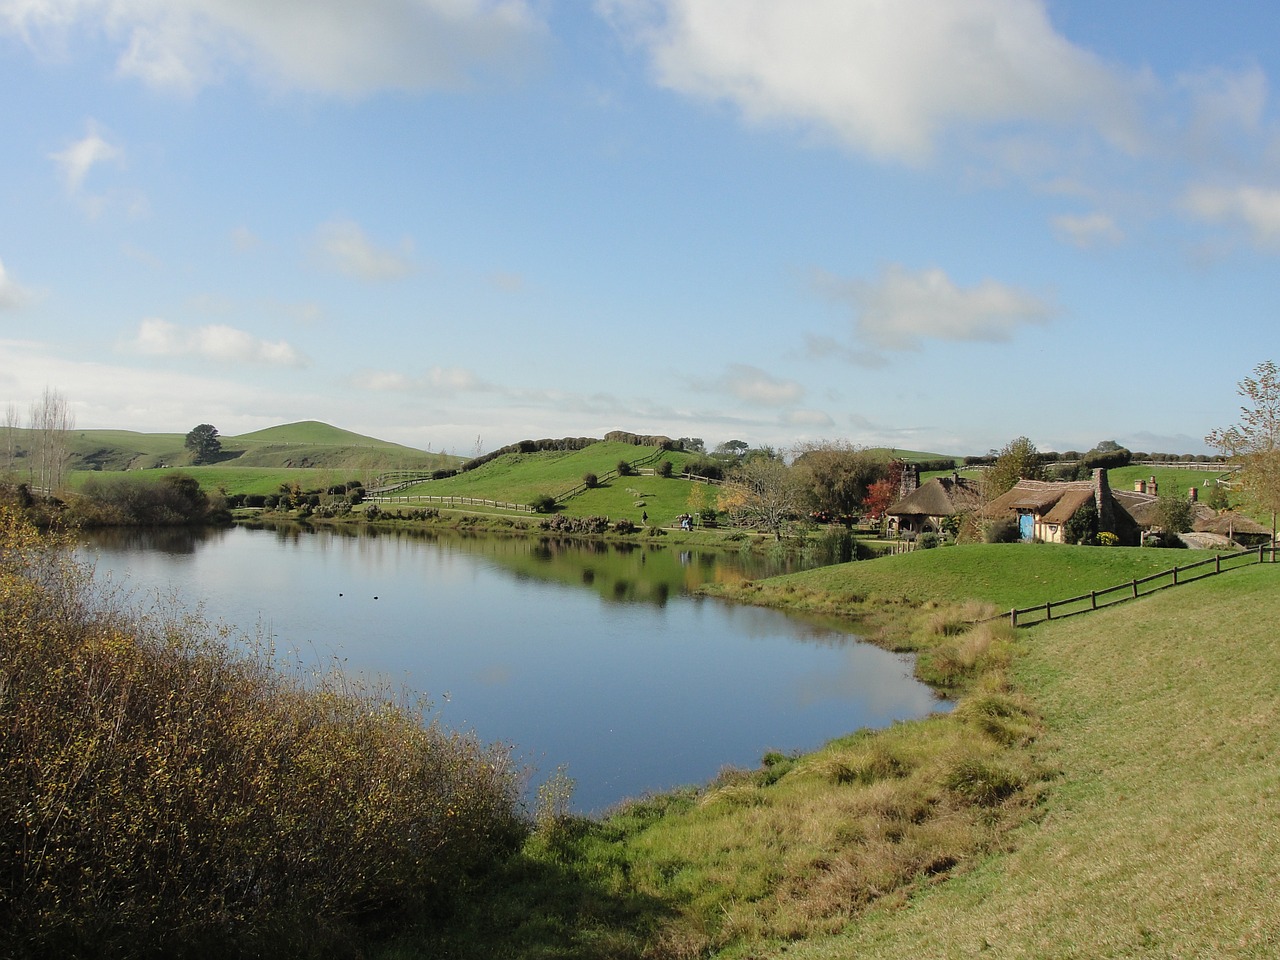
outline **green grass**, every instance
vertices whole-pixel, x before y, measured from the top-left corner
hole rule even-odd
[[[823,568],[771,580],[770,586],[804,594],[822,594],[836,600],[854,595],[875,603],[959,603],[976,599],[1003,610],[1067,598],[1130,581],[1213,556],[1213,552],[1192,550],[1082,547],[1050,544],[973,544],[948,547]]]
[[[973,870],[920,895],[908,910],[881,910],[836,938],[789,945],[788,958],[904,958],[985,955],[1000,957],[1273,957],[1280,954],[1280,915],[1275,908],[1275,891],[1280,888],[1280,782],[1274,760],[1280,753],[1280,709],[1274,680],[1280,672],[1280,593],[1276,566],[1262,565],[1103,612],[1037,629],[1017,664],[1017,681],[1041,708],[1047,731],[1038,748],[1045,761],[1060,771],[1039,821],[1018,831],[1012,852],[992,857]]]
[[[460,496],[482,498],[525,504],[540,494],[558,496],[578,486],[588,472],[601,476],[616,469],[620,460],[632,462],[655,453],[655,448],[615,442],[601,442],[577,451],[545,451],[507,454],[477,468],[454,477],[431,481],[402,491],[405,495]],[[671,459],[677,474],[687,458],[686,454],[671,451],[658,459]],[[612,488],[623,489],[639,476],[614,480]]]

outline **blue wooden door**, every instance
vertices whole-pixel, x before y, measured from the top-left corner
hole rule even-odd
[[[1034,516],[1029,513],[1024,513],[1019,515],[1019,526],[1020,538],[1025,542],[1031,542],[1034,538]]]

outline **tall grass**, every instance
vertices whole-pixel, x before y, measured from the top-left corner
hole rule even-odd
[[[212,952],[347,955],[386,926],[441,915],[521,839],[525,826],[517,804],[521,777],[505,751],[428,724],[408,699],[332,676],[312,683],[278,669],[269,649],[244,645],[199,619],[138,615],[117,609],[59,543],[41,538],[10,511],[0,510],[0,940],[0,955],[206,955]]]

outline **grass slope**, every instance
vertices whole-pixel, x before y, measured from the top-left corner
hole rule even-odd
[[[1262,565],[1102,612],[1036,629],[1017,667],[1018,680],[1040,706],[1047,729],[1038,749],[1060,773],[1040,821],[1020,829],[1015,850],[918,896],[909,909],[878,912],[837,938],[788,945],[788,958],[908,958],[982,955],[996,957],[1272,957],[1280,955],[1280,917],[1275,898],[1280,882],[1280,779],[1274,761],[1280,750],[1280,706],[1275,679],[1280,673],[1278,566]]]
[[[790,588],[794,595],[825,594],[836,600],[854,595],[876,604],[983,601],[1002,611],[1067,598],[1130,581],[1212,556],[1212,552],[1174,549],[1112,549],[1045,544],[972,544],[915,552],[863,562],[826,567],[769,581],[771,586]]]
[[[581,484],[586,472],[602,476],[616,469],[619,461],[633,462],[652,455],[656,449],[625,443],[603,441],[575,451],[544,451],[506,454],[470,471],[453,477],[431,481],[403,491],[406,495],[451,496],[485,498],[524,504],[541,494],[558,496]],[[673,452],[664,456],[672,460],[674,470],[679,472],[687,455]],[[613,486],[628,485],[639,478],[630,477],[613,481]]]

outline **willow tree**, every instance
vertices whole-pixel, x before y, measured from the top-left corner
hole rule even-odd
[[[1271,530],[1273,544],[1276,536],[1277,516],[1280,511],[1280,374],[1274,361],[1265,361],[1255,366],[1252,377],[1246,377],[1239,382],[1237,393],[1247,401],[1241,408],[1240,421],[1232,426],[1211,431],[1205,438],[1206,443],[1221,450],[1238,469],[1238,476],[1247,499],[1261,511],[1271,515]]]

